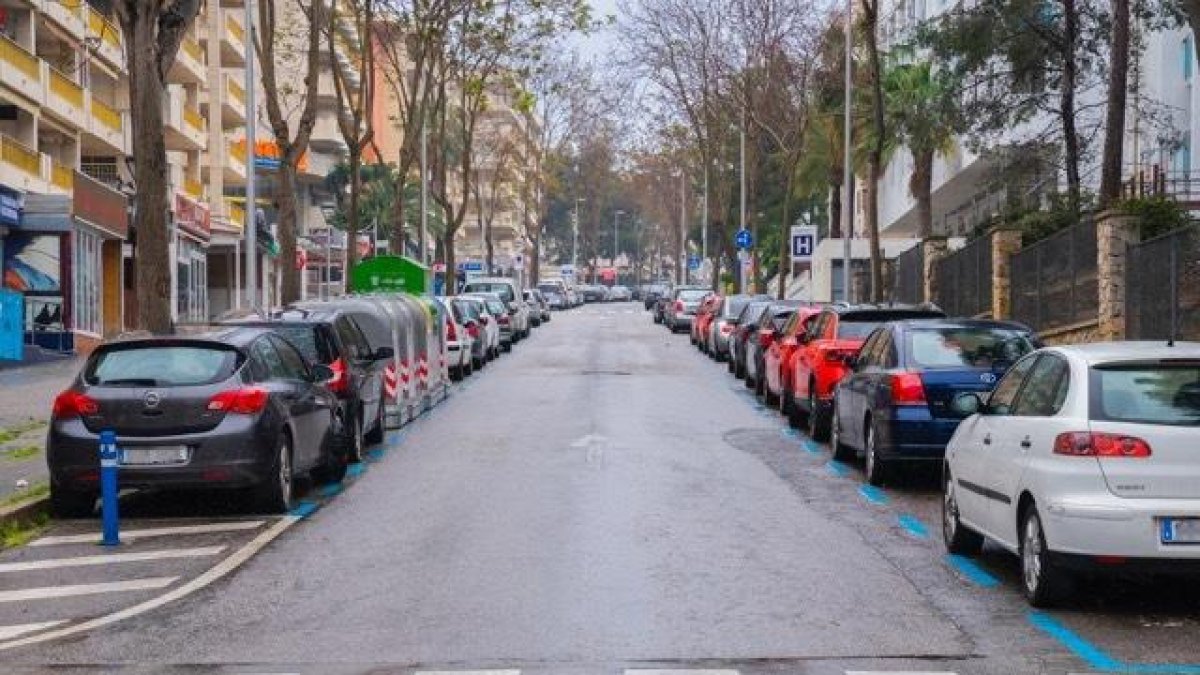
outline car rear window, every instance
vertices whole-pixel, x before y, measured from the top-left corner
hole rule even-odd
[[[685,289],[679,291],[677,297],[682,300],[687,301],[696,301],[701,300],[709,294],[709,291],[701,289]]]
[[[471,282],[466,285],[465,292],[488,292],[498,294],[503,302],[507,303],[515,300],[513,288],[510,284],[505,283]]]
[[[91,386],[149,386],[153,387],[206,385],[222,381],[232,376],[243,360],[236,350],[220,347],[165,345],[141,345],[97,352],[90,360],[84,372],[84,381]]]
[[[879,321],[874,321],[862,319],[848,319],[844,317],[838,321],[836,338],[841,339],[860,339],[865,338],[876,328],[883,322]]]
[[[1090,418],[1094,420],[1176,426],[1200,426],[1200,363],[1176,364],[1118,364],[1092,367],[1090,379]]]
[[[1027,332],[1013,329],[982,327],[948,326],[906,330],[907,358],[909,365],[925,368],[981,368],[1008,367],[1036,347]]]
[[[750,302],[750,298],[731,298],[726,301],[722,316],[726,318],[733,318],[739,316],[742,311]]]
[[[542,284],[537,287],[541,292],[549,294],[552,293],[556,294],[561,292],[561,287],[553,284]]]
[[[489,313],[496,315],[504,314],[508,309],[500,302],[495,300],[487,300],[486,302]]]
[[[303,323],[277,323],[269,326],[270,330],[285,339],[299,350],[306,360],[312,363],[329,364],[332,360],[331,351],[325,341],[318,336],[318,329],[316,325]]]

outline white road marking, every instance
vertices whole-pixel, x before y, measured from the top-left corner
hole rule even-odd
[[[0,564],[0,573],[55,569],[61,568],[159,560],[198,557],[214,556],[225,550],[226,546],[213,546],[196,548],[174,549],[103,555],[81,556],[80,557],[6,563]]]
[[[41,600],[103,593],[158,589],[169,585],[180,577],[157,577],[114,582],[31,588],[9,591],[0,591],[0,603],[33,600]]]
[[[235,521],[231,522],[156,528],[147,528],[121,531],[120,536],[123,541],[151,537],[229,532],[252,530],[261,527],[265,521]],[[32,542],[27,546],[45,546],[66,544],[89,543],[99,542],[101,538],[100,532],[86,534],[43,537]]]
[[[57,639],[83,632],[91,631],[150,611],[186,596],[211,584],[237,568],[285,531],[301,519],[295,516],[285,516],[276,521],[272,526],[240,549],[201,575],[161,595],[128,608],[74,625],[8,641],[0,641],[0,651]]]
[[[481,670],[433,671],[419,671],[414,675],[520,675],[521,671],[513,669],[514,670]]]
[[[625,669],[625,675],[739,675],[739,671],[732,669]]]
[[[956,672],[946,671],[845,671],[846,675],[956,675]]]
[[[29,633],[43,630],[57,626],[65,622],[65,620],[57,620],[53,621],[16,625],[0,626],[0,640],[9,639],[17,637]]]

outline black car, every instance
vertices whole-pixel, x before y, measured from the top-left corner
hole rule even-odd
[[[92,513],[98,494],[98,444],[101,431],[115,431],[120,452],[120,488],[250,488],[260,510],[283,513],[293,505],[293,478],[310,471],[318,481],[339,480],[345,473],[344,447],[337,442],[336,398],[324,384],[334,373],[325,365],[310,365],[293,345],[266,329],[238,327],[192,337],[153,337],[104,343],[91,354],[72,386],[55,398],[47,439],[51,510],[58,517],[84,517]]]
[[[388,329],[368,323],[384,321],[362,305],[342,305],[334,302],[315,302],[300,304],[262,316],[257,314],[223,322],[227,325],[242,325],[266,328],[280,335],[296,346],[309,362],[328,366],[334,374],[326,386],[339,398],[338,413],[350,448],[349,457],[351,462],[361,462],[367,445],[382,442],[386,433],[384,375],[388,362],[394,357],[394,349],[384,346],[373,349],[366,333],[386,333]]]
[[[770,299],[752,301],[744,306],[735,323],[736,327],[730,338],[730,343],[728,347],[728,369],[738,380],[746,377],[746,362],[748,341],[756,335],[761,320],[772,302]]]
[[[671,287],[664,285],[652,284],[640,288],[640,299],[643,303],[646,310],[653,310],[658,299],[669,293]]]

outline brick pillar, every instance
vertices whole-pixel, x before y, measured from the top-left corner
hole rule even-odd
[[[998,320],[1012,319],[1011,292],[1011,257],[1022,248],[1022,236],[1020,230],[996,228],[987,235],[992,237],[991,245],[993,296],[992,297],[992,318]]]
[[[923,248],[922,255],[923,268],[922,272],[923,286],[923,298],[926,303],[936,303],[938,284],[937,272],[938,268],[937,262],[949,254],[948,243],[946,237],[932,237],[925,240],[920,244]]]
[[[1107,211],[1097,215],[1096,222],[1097,250],[1097,272],[1099,296],[1098,340],[1125,340],[1126,330],[1125,294],[1126,290],[1125,276],[1128,246],[1138,242],[1139,238],[1137,217],[1114,211]]]

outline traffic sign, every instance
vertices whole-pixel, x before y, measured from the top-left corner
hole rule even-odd
[[[735,243],[738,248],[745,249],[752,247],[754,242],[752,232],[746,229],[739,229],[735,235]]]
[[[694,254],[688,256],[687,262],[687,266],[689,270],[697,270],[700,268],[701,264],[700,256]]]
[[[793,262],[804,262],[811,263],[817,242],[817,228],[813,226],[793,226],[791,229],[791,257]]]
[[[575,275],[575,266],[572,264],[563,264],[560,270],[560,275],[565,278],[573,279]]]

